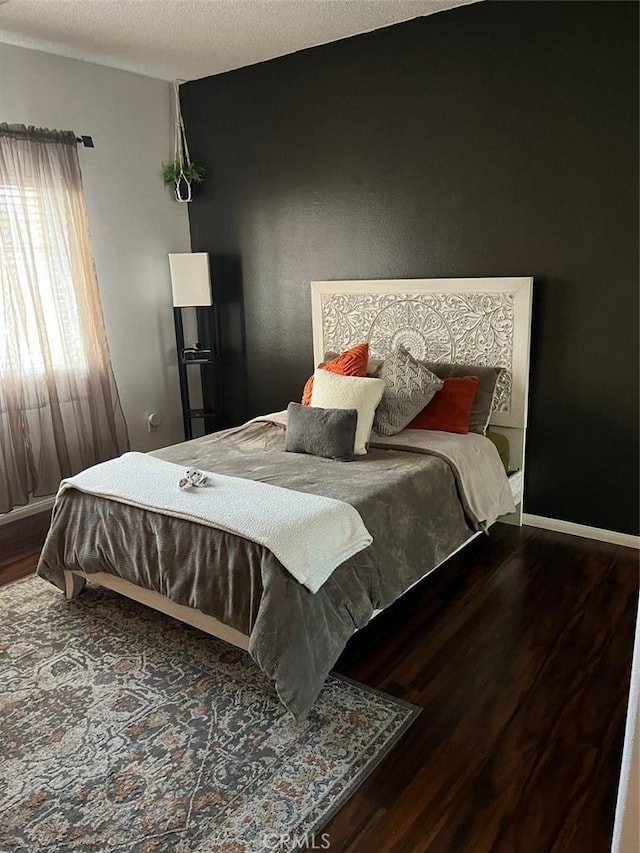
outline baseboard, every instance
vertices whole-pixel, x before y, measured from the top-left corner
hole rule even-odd
[[[640,536],[587,526],[566,521],[548,518],[523,512],[523,525],[530,526],[567,534],[633,548],[640,549]]]
[[[55,495],[50,497],[40,498],[25,505],[14,509],[8,513],[0,515],[0,526],[5,525],[26,517],[37,514],[46,510],[51,510],[55,500]]]

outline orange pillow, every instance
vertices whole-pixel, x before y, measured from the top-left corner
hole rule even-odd
[[[341,375],[365,377],[368,363],[368,355],[369,347],[367,343],[355,345],[355,346],[337,356],[329,362],[320,364],[319,368]],[[305,384],[301,401],[303,405],[310,406],[313,387],[313,376],[311,376]]]
[[[427,406],[407,425],[406,429],[423,429],[438,430],[462,434],[468,433],[471,412],[479,381],[477,376],[445,378],[442,389],[436,393]]]

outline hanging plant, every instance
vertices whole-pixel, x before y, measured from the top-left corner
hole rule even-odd
[[[201,184],[204,177],[204,168],[193,163],[190,157],[182,115],[179,94],[179,84],[176,80],[173,85],[174,91],[174,112],[175,116],[174,135],[174,157],[173,161],[163,163],[163,169],[162,174],[165,185],[173,187],[177,202],[190,202],[192,198],[192,183]]]
[[[175,188],[177,201],[187,201],[191,200],[190,195],[190,183],[202,184],[204,177],[204,168],[192,163],[181,162],[178,160],[171,162],[164,162],[162,172],[164,184]],[[189,198],[184,197],[180,197],[183,189]]]

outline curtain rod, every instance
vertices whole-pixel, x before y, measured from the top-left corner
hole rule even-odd
[[[76,142],[81,143],[84,147],[91,148],[95,147],[92,137],[87,135],[82,135],[80,136],[76,136]]]

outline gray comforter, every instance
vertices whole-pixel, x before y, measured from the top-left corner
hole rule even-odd
[[[166,460],[224,474],[243,477],[346,501],[357,509],[374,540],[371,546],[338,567],[315,595],[297,582],[263,546],[209,527],[73,491],[60,495],[38,566],[38,574],[64,589],[63,569],[113,573],[219,619],[250,637],[249,654],[272,681],[283,704],[299,719],[308,714],[328,673],[355,630],[366,625],[375,609],[386,607],[464,541],[471,534],[450,465],[440,457],[399,450],[376,449],[350,463],[284,452],[284,428],[276,423],[253,422],[248,425],[164,449],[153,454]]]

